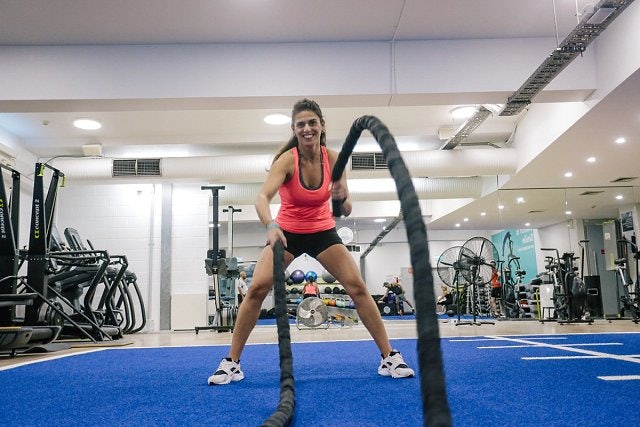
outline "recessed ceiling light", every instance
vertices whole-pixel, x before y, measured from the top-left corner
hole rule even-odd
[[[528,223],[527,221],[524,225],[527,227],[531,226],[530,225],[529,221]]]
[[[566,215],[571,215],[572,213],[572,211],[568,210],[566,211],[565,212]]]
[[[82,118],[84,119],[78,119],[73,122],[73,125],[77,128],[85,130],[96,130],[101,128],[102,126],[100,122],[96,121],[97,120]]]
[[[290,123],[290,117],[284,114],[278,113],[274,113],[276,114],[270,114],[264,117],[264,122],[271,125],[281,125]]]
[[[498,209],[500,210],[504,209],[504,205],[498,205]]]
[[[464,223],[465,222],[468,222],[470,220],[467,218],[463,218]]]
[[[480,215],[482,216],[486,216],[486,212],[481,212]]]
[[[375,224],[376,223],[379,223],[386,222],[386,219],[384,218],[378,218],[374,219]]]
[[[592,163],[596,162],[596,157],[591,156],[590,158],[589,156],[586,160],[587,162]]]
[[[456,227],[460,227],[460,223],[456,223],[455,226]]]
[[[564,177],[569,178],[573,176],[573,173],[571,172],[566,172],[564,175]]]
[[[518,197],[516,200],[517,203],[520,204],[524,203],[525,201],[524,197]]]
[[[614,197],[618,200],[622,200],[624,198],[623,195],[617,195]]]
[[[615,140],[615,142],[618,144],[622,144],[626,142],[626,138],[622,137],[620,137]]]
[[[451,116],[455,119],[467,119],[472,116],[476,112],[477,108],[474,106],[458,106],[460,107],[453,108],[450,112]]]

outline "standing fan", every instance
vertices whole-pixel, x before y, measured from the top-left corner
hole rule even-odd
[[[322,299],[315,297],[310,297],[302,300],[302,301],[298,306],[296,320],[298,329],[301,329],[300,324],[308,328],[315,328],[323,324],[325,324],[328,328],[328,310]]]
[[[451,287],[455,287],[458,279],[459,267],[458,260],[460,251],[463,246],[455,246],[447,249],[441,254],[437,261],[436,272],[445,285]]]
[[[469,275],[469,280],[473,280],[472,283],[482,284],[486,284],[490,283],[492,275],[492,268],[490,264],[491,261],[498,263],[499,259],[499,254],[494,244],[488,239],[481,237],[474,237],[464,242],[460,262],[464,265],[466,274]]]
[[[473,237],[465,242],[462,247],[459,258],[460,272],[471,285],[471,310],[473,314],[473,320],[472,324],[493,323],[494,322],[476,322],[476,316],[479,311],[479,292],[478,287],[483,286],[490,283],[492,275],[492,267],[490,263],[493,261],[497,264],[499,262],[497,250],[491,241],[482,237]]]
[[[462,273],[465,271],[465,260],[474,255],[462,246],[455,246],[447,249],[442,253],[438,259],[436,269],[438,275],[445,285],[453,288],[455,297],[453,306],[457,312],[458,324],[464,324],[460,322],[461,309],[460,302],[465,291],[470,282]],[[460,255],[464,252],[465,256]]]

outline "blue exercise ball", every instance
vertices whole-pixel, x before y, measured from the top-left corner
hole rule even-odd
[[[306,281],[311,281],[316,282],[318,277],[316,272],[312,271],[308,271],[305,276]]]
[[[291,273],[290,278],[294,284],[298,284],[302,283],[305,279],[305,275],[303,271],[301,270],[295,270]]]

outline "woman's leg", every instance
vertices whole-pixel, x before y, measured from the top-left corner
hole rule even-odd
[[[208,379],[208,385],[222,385],[241,380],[245,377],[240,366],[239,360],[247,340],[256,323],[259,316],[263,300],[273,286],[273,253],[271,247],[267,246],[263,250],[255,267],[251,284],[243,302],[240,306],[234,327],[231,346],[227,358],[223,358],[215,372]],[[293,256],[285,251],[285,266],[292,262]]]
[[[318,255],[317,259],[330,274],[334,276],[337,280],[344,288],[354,303],[360,319],[371,335],[384,357],[388,356],[392,349],[380,313],[376,304],[369,292],[360,274],[355,262],[347,250],[343,245],[333,245],[328,248]]]
[[[239,361],[241,354],[251,332],[255,326],[259,317],[262,304],[264,300],[273,286],[273,254],[271,246],[266,246],[263,250],[255,267],[249,289],[238,311],[233,333],[231,347],[228,355],[233,361]],[[293,257],[289,253],[285,252],[285,268],[293,261]]]

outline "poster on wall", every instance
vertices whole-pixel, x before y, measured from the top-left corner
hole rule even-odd
[[[634,228],[632,212],[630,210],[629,212],[625,212],[621,213],[620,220],[621,222],[622,232],[629,232],[633,231]]]
[[[503,267],[506,268],[508,261],[517,257],[521,270],[527,271],[523,278],[523,283],[529,283],[538,274],[533,229],[506,229],[491,236],[492,243],[496,246],[501,260],[504,261]]]

